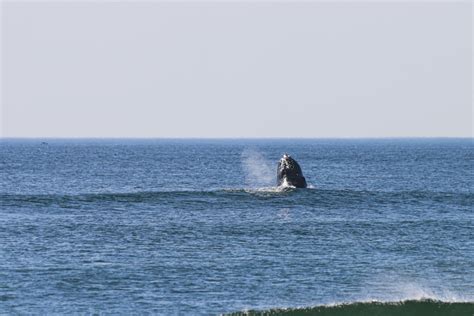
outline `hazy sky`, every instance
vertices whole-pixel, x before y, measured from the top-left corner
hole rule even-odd
[[[32,2],[2,1],[1,32],[1,136],[6,137],[346,137],[473,136],[472,40],[472,2],[376,2],[372,1],[318,2],[262,1],[208,2],[108,1]]]

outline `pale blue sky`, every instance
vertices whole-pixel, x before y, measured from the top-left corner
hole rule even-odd
[[[412,137],[472,137],[473,126],[472,45],[472,5],[469,1],[453,2],[375,2],[371,1],[317,2],[262,1],[258,2],[170,2],[148,1],[26,2],[2,1],[1,136],[6,137]]]

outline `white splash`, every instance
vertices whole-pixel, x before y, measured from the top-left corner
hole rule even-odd
[[[430,281],[412,280],[394,275],[386,275],[378,279],[378,281],[375,279],[365,288],[364,293],[360,293],[356,299],[360,301],[393,301],[416,300],[430,299],[448,302],[459,302],[472,301],[472,297],[467,297],[454,292],[450,289],[446,288],[440,284],[439,280],[432,285]]]
[[[286,188],[297,188],[294,186],[289,184],[286,177],[284,177],[283,181],[279,187],[280,188],[284,190]]]

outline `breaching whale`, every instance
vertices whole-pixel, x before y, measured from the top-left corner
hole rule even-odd
[[[280,160],[278,165],[277,174],[277,185],[280,186],[286,181],[287,184],[299,188],[306,188],[307,184],[302,172],[301,168],[297,162],[291,157],[287,154],[284,154]]]

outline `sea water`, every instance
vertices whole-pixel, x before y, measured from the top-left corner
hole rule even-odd
[[[0,314],[138,314],[142,313],[200,315],[253,311],[281,312],[286,311],[338,314],[334,307],[354,308],[382,306],[386,308],[418,304],[418,308],[460,307],[449,311],[457,315],[474,313],[474,147],[471,139],[243,140],[71,140],[5,139],[0,144]],[[277,162],[284,152],[299,161],[310,188],[300,189],[275,187]]]

